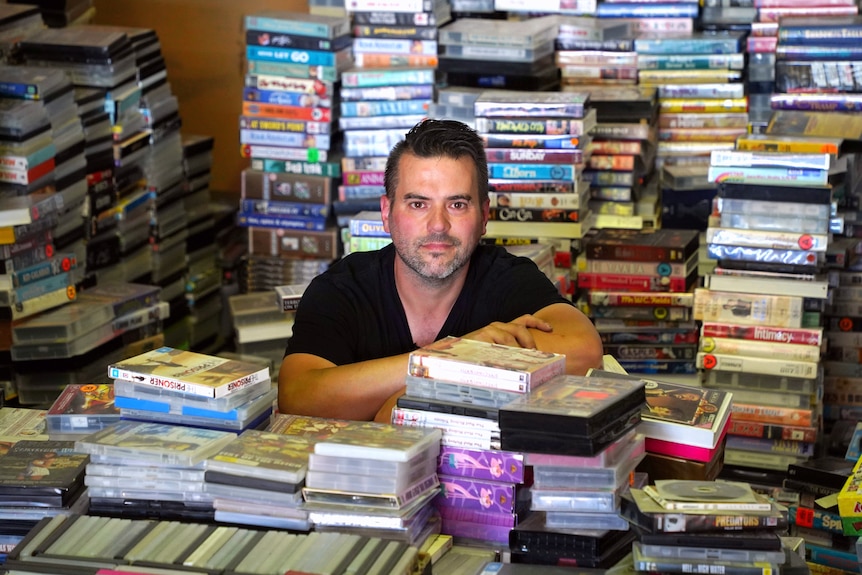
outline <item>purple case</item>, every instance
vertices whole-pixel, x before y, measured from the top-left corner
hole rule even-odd
[[[467,508],[483,511],[491,511],[511,513],[516,509],[516,484],[469,479],[442,475],[439,478],[443,492],[435,498],[435,505]]]
[[[446,446],[442,446],[438,462],[438,474],[450,476],[467,477],[495,481],[517,483],[524,483],[524,457],[522,453],[491,450],[479,450]]]

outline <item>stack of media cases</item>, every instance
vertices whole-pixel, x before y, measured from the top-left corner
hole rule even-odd
[[[108,365],[108,375],[115,383],[115,403],[124,419],[158,422],[240,432],[246,429],[267,426],[277,394],[271,383],[269,367],[245,361],[229,359],[167,347],[163,347]]]
[[[559,86],[558,73],[554,60],[554,43],[558,30],[558,21],[556,16],[542,16],[521,21],[494,20],[478,18],[462,18],[443,27],[440,31],[440,54],[439,67],[447,85],[507,89],[512,90],[539,91],[556,90]]]
[[[11,351],[20,403],[27,405],[49,404],[58,398],[68,383],[105,382],[105,362],[118,359],[130,350],[148,348],[162,330],[161,320],[168,315],[167,305],[159,301],[159,286],[118,282],[106,282],[78,293],[76,301],[17,323],[13,326]]]
[[[709,152],[716,150],[733,150],[735,138],[746,131],[734,120],[735,114],[747,114],[748,101],[743,80],[745,62],[742,32],[697,32],[676,37],[654,35],[636,38],[633,44],[638,55],[639,85],[655,87],[658,91],[659,103],[659,124],[673,127],[660,128],[657,156],[657,167],[673,165],[709,164]],[[729,121],[731,126],[723,127]]]
[[[1,565],[6,555],[44,518],[62,514],[86,512],[88,503],[84,481],[85,470],[89,457],[85,454],[75,452],[73,441],[52,441],[32,435],[33,439],[21,439],[15,442],[4,439],[4,450],[0,458],[0,556]]]
[[[205,478],[208,492],[212,494],[216,521],[306,531],[310,529],[308,510],[304,509],[301,489],[305,486],[310,454],[316,442],[325,439],[347,427],[347,422],[342,421],[291,415],[275,414],[266,431],[247,430],[207,461]]]
[[[440,485],[436,471],[437,460],[440,450],[441,430],[434,428],[408,428],[384,422],[336,422],[337,432],[318,439],[308,457],[308,468],[302,493],[311,523],[316,531],[333,531],[385,538],[405,545],[419,545],[430,535],[440,533],[440,519],[431,503],[438,494]]]
[[[646,472],[651,480],[673,479],[715,480],[722,468],[723,462],[725,437],[729,428],[733,394],[724,391],[649,379],[638,378],[645,382],[646,402],[642,411],[638,432],[645,436],[646,455],[638,470]],[[609,367],[601,370],[590,369],[589,376],[633,379],[637,377],[615,371]]]
[[[88,383],[84,384],[68,384],[45,413],[45,430],[51,440],[74,441],[82,436],[99,430],[120,420],[120,413],[114,402],[114,388],[112,384],[104,383]]]
[[[596,124],[596,112],[589,106],[589,93],[570,92],[536,93],[517,91],[495,91],[483,93],[474,101],[475,125],[485,144],[488,161],[491,215],[487,227],[487,235],[494,238],[527,237],[577,239],[583,237],[590,226],[588,185],[581,178],[584,162],[584,151],[589,142],[589,133]]]
[[[607,85],[620,86],[637,84],[637,57],[633,45],[633,39],[636,34],[634,22],[611,19],[601,20],[592,18],[574,17],[560,19],[558,35],[555,41],[555,62],[560,71],[562,85],[564,90],[569,88],[577,90],[583,85]]]
[[[787,527],[786,509],[755,492],[747,483],[727,481],[696,481],[676,480],[656,480],[654,485],[631,488],[624,498],[624,515],[632,524],[632,532],[638,537],[631,547],[633,567],[636,572],[687,573],[721,570],[726,573],[759,573],[766,572],[803,575],[809,572],[805,559],[805,547],[800,537],[783,537]]]
[[[177,425],[137,421],[121,421],[101,430],[85,436],[75,442],[75,451],[91,455],[84,481],[90,498],[89,514],[119,518],[156,517],[162,519],[182,519],[188,521],[213,521],[213,494],[206,492],[204,461],[236,438],[236,433]],[[152,555],[142,555],[140,559],[152,559]]]
[[[720,185],[706,237],[708,254],[718,261],[714,271],[704,278],[704,287],[695,291],[695,318],[703,322],[697,365],[705,371],[705,386],[734,392],[733,423],[728,433],[725,463],[734,467],[772,470],[771,481],[780,485],[787,466],[813,456],[822,413],[823,372],[820,365],[823,331],[821,318],[830,290],[824,274],[830,231],[832,189],[845,177],[830,170],[834,160],[829,154],[792,154],[777,152],[736,151],[712,153],[709,178]],[[752,433],[745,421],[761,423],[762,433]]]
[[[243,115],[240,119],[240,143],[243,157],[251,158],[254,168],[259,159],[263,171],[278,171],[284,162],[330,163],[337,133],[337,82],[320,77],[295,77],[285,74],[248,73],[243,96]],[[287,12],[265,12],[245,17],[247,61],[262,64],[320,66],[331,70],[335,79],[340,71],[350,67],[353,63],[349,20],[345,17],[329,17]],[[272,198],[264,202],[244,198],[240,204],[239,225],[272,228],[307,229],[321,231],[327,227],[330,206],[296,205],[288,199]]]
[[[274,289],[243,294],[236,294],[228,296],[228,303],[234,334],[234,347],[236,352],[265,359],[271,367],[273,379],[276,379],[284,354],[285,341],[291,336],[294,317],[294,309],[284,310],[284,298],[278,296]],[[301,297],[303,286],[296,286]],[[290,286],[276,286],[284,289]]]
[[[437,469],[444,492],[433,501],[443,518],[442,533],[495,544],[507,543],[509,530],[529,512],[525,481],[520,452],[500,452],[501,430],[498,420],[500,407],[564,373],[564,356],[456,338],[447,338],[412,353],[408,361],[407,390],[392,413],[392,421],[398,425],[441,429],[444,453]]]
[[[693,297],[692,291],[697,282],[697,272],[699,239],[697,230],[661,229],[643,232],[632,230],[603,229],[585,238],[584,252],[577,259],[578,285],[583,291],[578,303],[593,321],[602,339],[605,353],[614,356],[627,373],[680,374],[696,374],[695,364],[697,329],[692,314]]]
[[[205,522],[173,521],[131,518],[111,518],[86,515],[65,515],[39,524],[28,541],[10,555],[6,564],[10,569],[23,570],[72,568],[118,570],[176,570],[179,566],[191,572],[232,573],[247,575],[265,575],[269,573],[347,573],[359,575],[408,575],[422,570],[417,547],[378,538],[342,533],[320,533],[298,534],[287,531],[211,525]]]
[[[136,56],[136,46],[126,32],[115,28],[95,26],[76,27],[44,31],[22,42],[21,48],[28,65],[56,68],[68,74],[77,91],[89,93],[78,103],[99,102],[108,114],[113,134],[112,159],[114,190],[103,190],[98,201],[91,201],[88,207],[97,209],[91,213],[86,231],[87,273],[102,281],[139,281],[147,279],[152,266],[149,239],[149,214],[153,200],[143,181],[143,162],[149,151],[152,134],[139,107],[141,97]],[[91,170],[89,158],[78,163],[82,181],[85,175],[106,170],[99,155]],[[82,133],[82,150],[88,146]]]
[[[651,87],[619,87],[603,85],[587,85],[579,89],[589,93],[591,105],[597,112],[597,124],[591,133],[592,139],[586,149],[586,164],[582,178],[590,184],[590,210],[593,215],[593,228],[623,228],[636,229],[660,227],[660,205],[655,174],[657,91]],[[565,90],[579,90],[576,85]]]
[[[334,206],[346,253],[352,236],[347,229],[348,218],[360,212],[379,209],[379,199],[383,192],[383,174],[389,150],[407,131],[426,117],[434,97],[439,27],[451,20],[451,10],[448,0],[421,1],[378,1],[356,0],[345,3],[353,24],[354,67],[342,76],[339,126],[345,133],[345,157],[342,161],[342,181]]]
[[[240,128],[243,156],[251,159],[250,167],[242,171],[239,224],[248,228],[249,256],[245,263],[250,278],[280,276],[279,284],[299,283],[321,273],[340,253],[336,227],[332,223],[331,213],[336,181],[340,174],[337,118],[340,74],[352,65],[350,21],[345,15],[325,16],[283,11],[265,11],[245,17],[247,74]]]
[[[644,382],[637,380],[561,375],[500,408],[501,446],[504,450],[526,451],[526,462],[534,467],[534,482],[530,489],[532,514],[510,532],[509,547],[513,563],[550,564],[575,564],[579,566],[606,569],[616,564],[630,552],[634,534],[619,516],[622,495],[632,480],[636,486],[645,483],[646,477],[632,474],[644,455],[644,437],[636,433],[645,399]]]

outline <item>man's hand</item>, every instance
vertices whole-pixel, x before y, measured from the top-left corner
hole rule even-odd
[[[532,349],[536,348],[536,342],[530,329],[536,329],[549,334],[552,330],[552,326],[547,322],[529,314],[525,314],[509,322],[494,322],[480,329],[463,336],[462,338],[509,346]]]

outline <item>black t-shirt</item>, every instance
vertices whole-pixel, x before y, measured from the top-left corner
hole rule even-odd
[[[307,353],[322,357],[338,365],[342,365],[406,353],[416,349],[403,308],[397,293],[394,275],[395,246],[390,245],[380,250],[351,254],[333,265],[330,269],[313,280],[302,296],[285,354]],[[480,245],[472,256],[464,286],[437,338],[465,335],[494,321],[508,322],[522,315],[535,312],[554,303],[569,303],[530,259],[511,255],[503,247]]]

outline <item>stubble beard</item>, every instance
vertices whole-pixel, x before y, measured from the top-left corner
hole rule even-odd
[[[462,268],[468,263],[472,253],[463,248],[463,242],[456,238],[445,235],[428,236],[414,241],[412,244],[402,247],[393,234],[393,238],[398,256],[415,275],[426,284],[434,286],[445,285],[454,273]],[[440,262],[446,255],[444,254],[430,254],[431,261],[424,259],[422,253],[422,246],[428,243],[447,243],[455,248],[455,254],[449,262]]]

